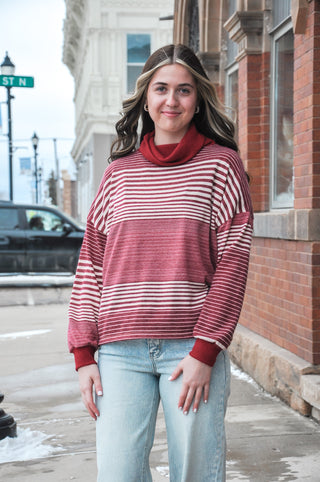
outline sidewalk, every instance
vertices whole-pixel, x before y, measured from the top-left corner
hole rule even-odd
[[[0,458],[27,454],[28,461],[13,461],[0,464],[0,477],[3,482],[17,481],[22,482],[64,482],[72,480],[80,482],[94,482],[96,476],[94,423],[86,414],[79,396],[77,376],[73,367],[73,361],[66,348],[67,304],[53,304],[32,306],[10,306],[1,308],[0,339],[0,389],[6,396],[0,407],[15,417],[18,427],[18,438],[0,441]],[[319,469],[320,425],[300,415],[282,403],[261,391],[250,378],[237,369],[233,367],[232,388],[226,420],[228,445],[227,460],[227,481],[242,481],[263,482],[303,480],[314,482],[319,481]],[[151,456],[152,473],[154,482],[169,481],[164,420],[160,410],[155,443]]]

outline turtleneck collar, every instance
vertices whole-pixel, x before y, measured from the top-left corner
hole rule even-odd
[[[214,141],[199,133],[194,124],[192,123],[185,135],[178,144],[168,144],[159,146],[159,147],[154,144],[154,139],[155,131],[148,133],[144,136],[139,149],[146,159],[147,159],[155,164],[162,166],[173,166],[180,165],[188,161],[196,155],[200,150],[200,149],[206,145],[213,144]]]

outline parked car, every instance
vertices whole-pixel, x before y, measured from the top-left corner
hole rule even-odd
[[[84,234],[84,226],[74,220],[54,207],[26,204],[16,204],[6,201],[0,201],[0,273],[20,273],[35,272],[39,273],[60,272],[75,272],[77,265],[80,250]]]

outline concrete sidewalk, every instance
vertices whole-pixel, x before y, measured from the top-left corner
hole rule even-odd
[[[66,348],[67,304],[31,306],[10,306],[1,308],[0,341],[0,391],[6,395],[1,407],[8,413],[13,415],[18,425],[19,433],[18,439],[9,439],[10,445],[15,445],[24,434],[41,432],[48,437],[41,445],[51,447],[51,453],[43,458],[31,459],[25,462],[14,461],[0,464],[0,481],[39,482],[61,482],[73,480],[81,482],[94,482],[96,477],[95,458],[95,431],[94,424],[84,410],[79,395],[77,375],[73,367],[73,361]],[[238,369],[233,368],[232,389],[226,420],[228,444],[227,467],[227,481],[245,480],[255,482],[306,480],[313,482],[319,481],[320,465],[319,458],[320,436],[320,425],[300,415],[276,399],[269,396]],[[164,419],[160,410],[155,443],[151,456],[153,480],[157,482],[169,480]],[[7,447],[8,452],[13,453],[12,447]],[[0,441],[0,452],[4,441]]]

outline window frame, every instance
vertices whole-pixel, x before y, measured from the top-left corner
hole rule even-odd
[[[293,30],[292,21],[287,19],[270,33],[271,39],[271,62],[270,71],[271,69],[270,84],[270,180],[269,185],[270,207],[272,209],[286,209],[294,207],[294,182],[293,157],[292,158],[292,173],[293,193],[292,197],[286,201],[277,200],[277,193],[276,195],[277,185],[276,178],[278,165],[276,152],[278,137],[278,125],[277,116],[278,112],[276,102],[276,97],[277,89],[276,85],[277,75],[277,65],[276,61],[277,47],[277,42],[291,30]]]
[[[125,33],[125,46],[126,54],[125,75],[125,95],[132,95],[133,92],[129,91],[129,87],[128,83],[129,79],[128,72],[128,67],[130,66],[139,67],[143,68],[145,61],[141,62],[129,62],[128,59],[128,36],[130,35],[134,35],[138,36],[141,35],[145,36],[149,36],[150,53],[151,55],[152,49],[152,35],[150,31],[144,32],[146,31],[135,32],[131,32],[129,31]]]

